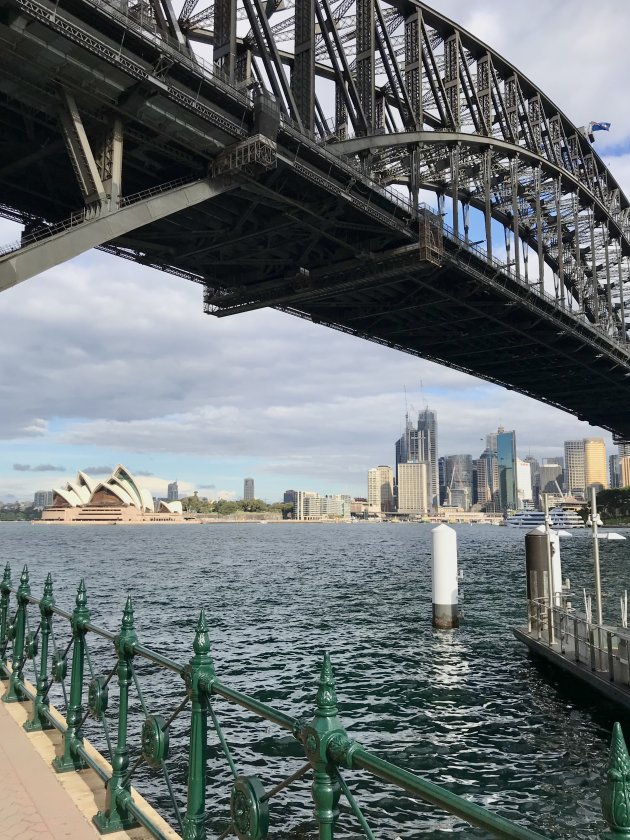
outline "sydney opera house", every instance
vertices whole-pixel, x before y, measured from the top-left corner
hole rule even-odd
[[[118,465],[107,480],[98,481],[81,471],[77,473],[76,479],[53,491],[52,505],[43,510],[41,522],[65,524],[122,524],[175,523],[184,521],[181,502],[177,501],[159,501],[156,509],[151,493],[145,488],[140,486],[136,478],[122,465]]]

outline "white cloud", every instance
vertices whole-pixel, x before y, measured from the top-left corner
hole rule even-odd
[[[37,477],[11,475],[12,462],[67,464],[108,463],[111,458],[143,465],[143,456],[153,453],[219,461],[250,459],[271,485],[297,476],[324,491],[333,483],[360,491],[369,466],[392,461],[394,439],[400,434],[404,412],[403,386],[407,387],[411,407],[421,409],[420,380],[429,403],[439,411],[440,451],[446,453],[482,451],[484,435],[501,424],[516,429],[520,454],[551,455],[561,452],[562,440],[591,434],[593,429],[556,410],[450,370],[268,310],[220,320],[203,315],[201,289],[193,284],[94,251],[0,295],[0,320],[5,358],[11,349],[11,361],[0,370],[0,432],[6,464],[0,482],[14,494],[31,493]],[[617,0],[600,0],[594,17],[592,4],[535,0],[522,4],[491,0],[466,5],[457,0],[434,0],[434,6],[472,30],[544,89],[578,126],[595,118],[613,122],[611,134],[599,133],[595,147],[622,185],[630,193],[630,153],[618,153],[630,136],[626,90],[626,42],[630,21],[630,6]],[[180,492],[190,492],[207,479],[226,489],[210,491],[228,498],[236,495],[226,478],[208,474],[204,477],[180,477]],[[16,441],[49,446],[45,455],[22,455]],[[0,241],[8,242],[20,235],[18,226],[0,221]],[[145,479],[155,494],[165,495],[167,479],[155,476]]]

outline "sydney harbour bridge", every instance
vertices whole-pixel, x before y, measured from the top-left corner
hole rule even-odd
[[[23,225],[22,239],[0,252],[0,291],[95,247],[202,284],[206,312],[219,317],[268,306],[467,372],[552,404],[630,441],[630,204],[588,138],[537,86],[484,43],[418,0],[218,0],[211,6],[189,0],[176,10],[169,0],[0,0],[0,214]],[[423,203],[429,191],[433,210]]]

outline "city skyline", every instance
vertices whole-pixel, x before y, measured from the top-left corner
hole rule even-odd
[[[481,438],[500,425],[517,431],[518,456],[551,457],[563,451],[563,441],[604,436],[608,456],[616,451],[608,434],[555,409],[463,374],[269,310],[218,320],[203,314],[201,288],[183,280],[94,251],[0,294],[4,360],[0,381],[0,499],[32,499],[36,491],[49,489],[82,468],[94,466],[108,472],[122,461],[144,478],[155,496],[167,496],[167,484],[179,477],[180,496],[190,492],[239,498],[245,475],[256,477],[257,496],[277,500],[288,486],[365,496],[365,472],[370,466],[392,463],[391,442],[401,435],[405,385],[415,412],[427,403],[440,415],[440,453],[477,455],[485,449]],[[595,119],[610,120],[611,132],[599,132],[594,148],[630,195],[630,121],[625,104],[625,35],[630,25],[630,9],[606,0],[597,7],[608,36],[604,41],[588,37],[589,73],[575,86],[585,49],[574,49],[588,31],[588,7],[560,2],[552,7],[540,0],[506,10],[500,0],[483,0],[471,5],[442,0],[433,4],[507,57],[554,99],[578,126]],[[19,238],[20,226],[0,220],[0,246]],[[545,33],[536,32],[537,50],[530,49],[535,9],[549,24]],[[563,74],[548,72],[556,49],[563,49]]]
[[[232,492],[217,489],[216,485],[202,484],[196,486],[186,478],[174,480],[167,478],[163,479],[143,470],[130,469],[152,493],[154,497],[168,499],[183,498],[197,492],[203,497],[234,499],[259,498],[269,502],[280,501],[290,484],[308,492],[328,494],[342,494],[360,498],[369,498],[367,473],[386,467],[395,477],[397,464],[396,460],[401,440],[390,441],[390,457],[364,464],[360,486],[356,488],[347,486],[340,488],[321,476],[316,486],[301,483],[290,476],[286,486],[275,496],[254,493],[254,483],[257,479],[250,477],[238,478],[241,490]],[[438,461],[466,458],[470,461],[471,471],[488,450],[488,446],[499,439],[499,451],[501,438],[507,439],[514,436],[513,451],[516,461],[532,461],[538,465],[553,463],[559,459],[563,464],[567,464],[568,453],[576,444],[582,446],[582,473],[584,477],[584,444],[601,440],[591,435],[584,439],[565,440],[559,445],[544,446],[545,454],[534,457],[530,451],[524,456],[517,429],[509,429],[499,426],[496,431],[487,431],[478,437],[478,451],[471,447],[469,451],[447,452],[437,449],[436,468]],[[25,472],[38,477],[31,479],[36,490],[19,497],[4,493],[0,486],[0,502],[26,501],[39,493],[51,491],[68,478],[65,473],[75,473],[79,470],[98,476],[111,473],[113,468],[108,466],[96,467],[80,467],[67,471],[52,485],[44,487],[43,475],[60,475],[60,471],[51,464],[41,464],[26,470],[27,464],[15,464],[18,472]],[[606,468],[607,484],[609,477],[610,458],[618,457],[619,449],[614,443],[602,439],[606,451],[602,455]],[[438,412],[426,406],[417,413],[415,418],[420,426],[420,416],[426,417],[430,414],[437,430],[441,427]],[[416,425],[410,418],[407,404],[403,429],[413,427],[415,432]],[[410,461],[421,460],[419,451],[411,454]],[[427,462],[426,481],[430,482],[431,471]],[[430,494],[427,491],[427,505],[431,507]],[[423,446],[420,436],[418,447]],[[162,489],[154,490],[157,485]]]

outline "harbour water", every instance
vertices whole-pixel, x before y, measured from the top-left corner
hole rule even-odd
[[[511,634],[511,626],[525,622],[524,534],[514,529],[458,526],[464,619],[458,631],[431,630],[430,525],[237,525],[150,527],[36,527],[21,523],[1,523],[2,563],[10,561],[15,581],[24,562],[29,565],[33,595],[41,595],[45,574],[52,571],[58,605],[70,611],[79,579],[84,576],[94,623],[116,632],[128,592],[133,598],[139,640],[183,663],[190,657],[196,619],[202,605],[207,611],[216,670],[223,681],[300,718],[311,715],[322,651],[329,650],[335,671],[340,714],[351,736],[372,750],[402,766],[552,838],[591,840],[605,832],[599,797],[615,710],[589,694],[582,696],[538,669]],[[483,838],[488,835],[354,772],[345,774],[377,837],[386,840],[454,835]],[[289,736],[222,702],[215,704],[240,772],[258,772],[268,788],[300,767],[300,748]],[[316,837],[306,778],[271,803],[271,837],[305,840]],[[605,618],[617,622],[619,596],[630,580],[630,541],[601,545]],[[148,710],[168,716],[184,696],[179,678],[138,661],[138,672]],[[218,836],[227,824],[230,772],[211,733],[209,818],[210,836]],[[586,533],[562,541],[563,572],[576,584],[592,587],[591,543]],[[176,794],[184,798],[185,714],[174,723],[170,765]],[[113,651],[89,640],[95,672],[107,674],[114,663]],[[167,801],[154,773],[140,767],[133,779],[143,791],[157,790],[165,810]],[[352,817],[342,810],[338,837],[360,836]],[[131,763],[136,758],[140,717],[137,713],[131,739]],[[95,723],[87,723],[86,736],[99,741]],[[58,622],[59,647],[69,636]]]

